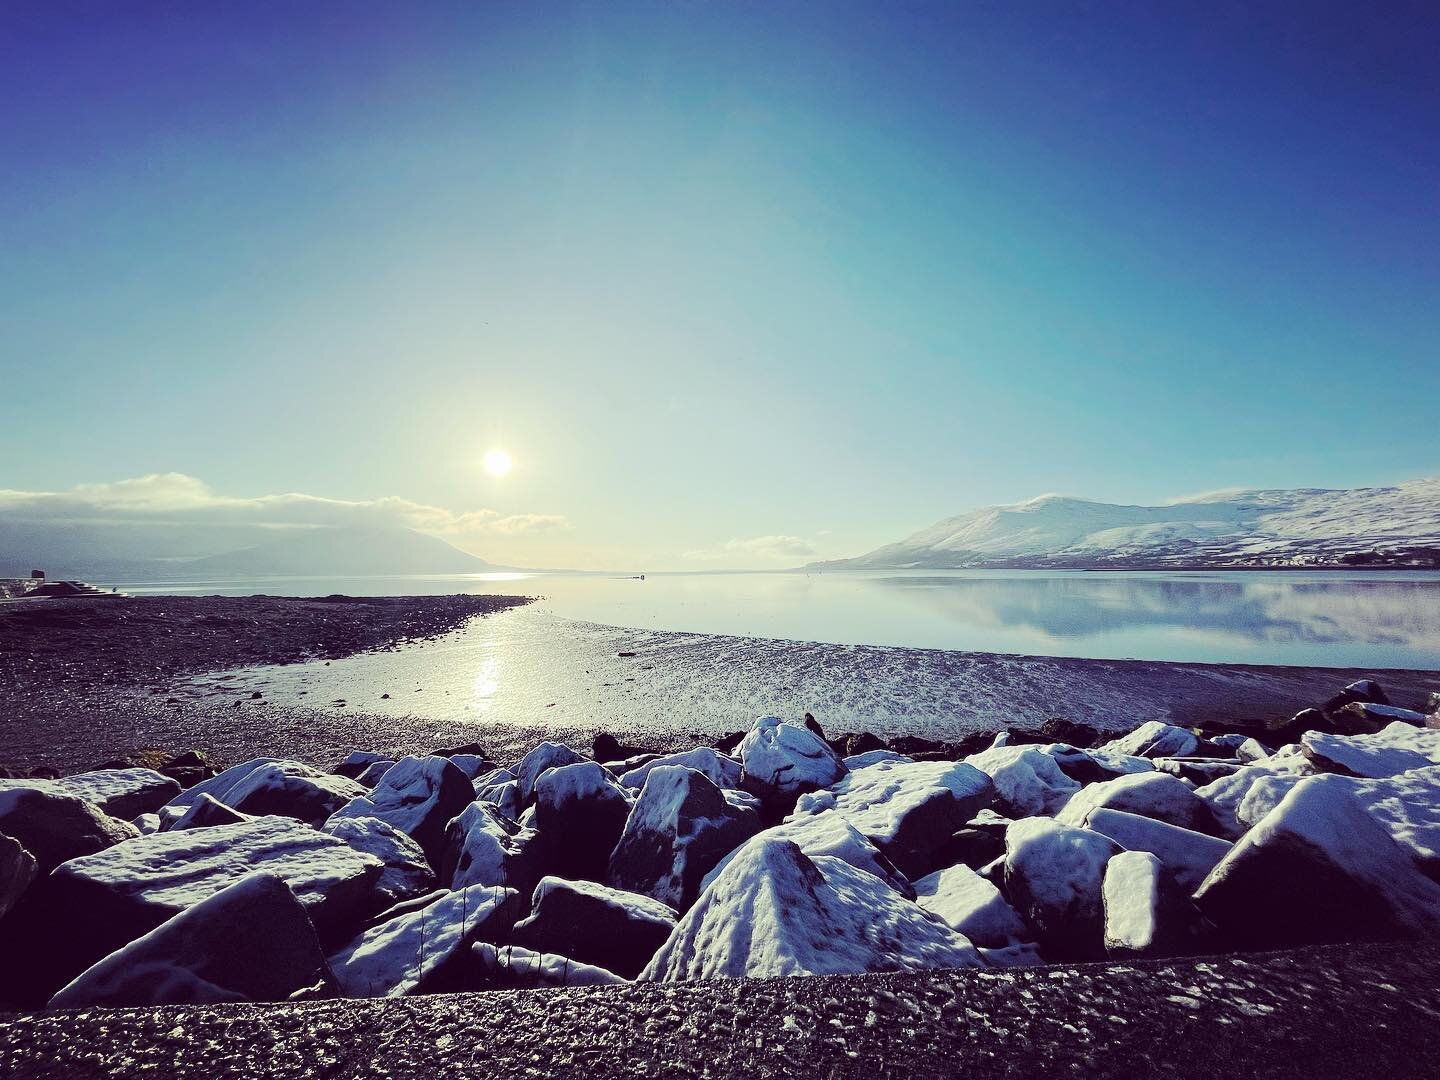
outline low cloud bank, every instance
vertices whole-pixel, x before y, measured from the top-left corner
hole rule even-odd
[[[196,477],[174,472],[153,474],[112,483],[82,484],[63,492],[40,492],[0,489],[0,518],[16,521],[58,523],[104,523],[250,525],[266,527],[367,526],[401,526],[432,533],[454,535],[485,533],[511,534],[568,529],[571,525],[563,515],[535,513],[503,515],[492,509],[457,512],[391,495],[373,500],[341,500],[299,493],[238,497],[218,494]]]

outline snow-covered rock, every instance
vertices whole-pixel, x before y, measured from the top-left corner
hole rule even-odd
[[[1025,923],[993,884],[965,865],[956,865],[923,877],[914,883],[917,903],[978,946],[984,948],[1003,948],[1024,941],[1031,936]]]
[[[175,818],[167,821],[156,815],[156,828],[148,831],[176,830],[211,827],[218,825],[236,824],[246,820],[251,816],[236,810],[206,793],[202,793]]]
[[[127,768],[98,770],[40,782],[55,792],[87,800],[112,817],[130,820],[142,814],[155,811],[180,792],[180,785],[169,777],[149,768]]]
[[[282,760],[263,764],[252,770],[227,790],[219,800],[233,809],[251,816],[275,815],[291,817],[313,825],[320,825],[333,813],[352,800],[367,795],[367,788],[351,779],[317,770],[296,761]]]
[[[425,906],[370,927],[328,958],[340,990],[349,997],[392,997],[465,988],[465,973],[468,950],[474,942],[504,940],[521,909],[517,892],[483,885],[446,893]]]
[[[56,987],[103,957],[256,870],[265,870],[283,879],[306,908],[323,939],[348,933],[373,906],[370,893],[383,867],[380,860],[297,821],[281,817],[260,817],[235,825],[154,833],[64,863],[44,882],[49,938],[44,943],[47,974],[60,977]]]
[[[51,998],[50,1007],[129,1006],[285,1000],[298,991],[331,985],[329,969],[307,912],[282,879],[262,870],[248,875],[182,911],[87,969]]]
[[[534,791],[535,826],[544,840],[549,866],[557,876],[600,881],[606,876],[610,856],[621,836],[631,808],[631,796],[597,762],[586,761],[546,770],[537,780]]]
[[[849,771],[853,771],[884,762],[911,762],[913,758],[895,751],[884,749],[875,749],[843,758],[843,763]]]
[[[490,804],[504,817],[511,821],[520,822],[526,810],[522,803],[518,781],[507,781],[488,786],[482,789],[477,789],[476,800]]]
[[[1393,723],[1402,723],[1408,726],[1424,727],[1426,720],[1425,714],[1411,710],[1367,702],[1353,702],[1329,713],[1331,722],[1339,733],[1354,735],[1378,732]]]
[[[555,954],[608,970],[628,979],[637,976],[676,927],[676,909],[647,896],[586,881],[570,881],[546,876],[535,889],[531,914],[515,926],[511,940],[517,945],[537,952]]]
[[[1105,864],[1122,849],[1111,840],[1097,832],[1063,825],[1052,819],[1035,817],[1015,822],[1007,828],[1004,882],[1006,895],[1035,934],[1046,954],[1057,958],[1081,960],[1103,956],[1102,888]]]
[[[549,769],[589,761],[586,756],[565,745],[546,741],[541,743],[528,752],[512,770],[517,783],[522,809],[530,804],[533,797],[535,784],[541,774]]]
[[[935,855],[948,838],[980,809],[989,805],[995,794],[994,784],[986,774],[965,762],[882,762],[842,778],[828,790],[800,797],[794,816],[833,809],[857,828],[911,879],[936,870]]]
[[[1440,763],[1440,730],[1421,728],[1397,721],[1372,734],[1341,736],[1312,731],[1302,735],[1300,744],[1301,752],[1318,770],[1368,778],[1383,778]]]
[[[331,770],[334,774],[357,780],[373,765],[378,762],[393,762],[393,758],[386,754],[377,752],[356,750],[351,752],[346,758]]]
[[[446,825],[475,798],[470,779],[445,757],[412,757],[402,759],[389,769],[372,791],[351,800],[332,815],[332,820],[349,817],[367,817],[382,820],[414,839],[420,846],[433,867],[438,866],[443,852]]]
[[[1256,739],[1252,738],[1246,738],[1235,749],[1235,758],[1243,764],[1248,764],[1261,761],[1271,756],[1271,751]]]
[[[905,897],[913,899],[915,894],[912,885],[883,853],[842,816],[832,809],[813,815],[796,817],[780,825],[764,830],[746,843],[755,843],[761,839],[789,841],[797,845],[804,854],[812,858],[823,856],[838,858],[861,870],[874,875]],[[707,875],[700,885],[700,893],[708,889],[745,845],[723,858]]]
[[[496,771],[495,763],[481,755],[466,753],[444,755],[474,783],[480,776],[488,775]]]
[[[31,853],[17,840],[0,832],[0,920],[15,905],[37,875],[37,862]]]
[[[407,835],[380,819],[347,817],[336,819],[326,824],[323,831],[342,840],[358,851],[373,855],[385,865],[373,886],[377,910],[382,910],[402,901],[430,892],[436,887],[436,878],[419,845]]]
[[[1194,897],[1203,912],[1239,944],[1259,948],[1430,935],[1440,931],[1440,885],[1424,875],[1410,852],[1399,845],[1356,799],[1353,780],[1328,775],[1306,778],[1242,838],[1206,879]]]
[[[373,789],[383,778],[390,768],[396,764],[395,759],[385,759],[372,762],[356,778],[356,782],[361,786],[367,789]]]
[[[1182,887],[1187,895],[1195,891],[1214,867],[1230,850],[1232,845],[1225,840],[1131,813],[1101,807],[1091,811],[1084,823],[1086,827],[1110,838],[1127,851],[1139,851],[1153,854],[1158,858],[1169,875]]]
[[[1243,766],[1233,759],[1162,757],[1152,759],[1155,770],[1172,775],[1194,785],[1204,785],[1222,777],[1233,773]]]
[[[499,946],[481,942],[472,946],[471,955],[479,984],[492,989],[528,989],[567,986],[587,986],[620,984],[627,981],[619,975],[599,967],[580,963],[564,956],[538,953],[511,945]]]
[[[1072,798],[1055,819],[1063,825],[1081,826],[1093,809],[1101,807],[1124,811],[1168,822],[1183,828],[1205,831],[1214,827],[1208,806],[1185,781],[1166,773],[1150,772],[1132,774],[1087,786]]]
[[[1251,763],[1247,768],[1277,773],[1287,773],[1302,776],[1314,775],[1317,771],[1313,765],[1303,753],[1300,745],[1296,742],[1281,747],[1265,758]]]
[[[1149,758],[1164,757],[1181,757],[1194,755],[1199,747],[1199,739],[1190,731],[1153,719],[1144,723],[1126,735],[1103,744],[1097,749],[1109,753]]]
[[[992,748],[966,758],[966,762],[989,776],[995,785],[997,810],[1013,817],[1051,816],[1058,812],[1082,786],[1062,771],[1055,757],[1032,746],[1017,745]]]
[[[1440,766],[1431,766],[1386,779],[1356,781],[1354,787],[1357,800],[1374,819],[1400,844],[1414,855],[1422,868],[1431,878],[1440,881]]]
[[[742,782],[745,788],[769,803],[786,806],[802,793],[828,787],[847,773],[843,762],[823,739],[803,726],[784,723],[774,716],[765,716],[757,719],[740,743],[737,752],[742,765]]]
[[[741,766],[731,758],[726,757],[707,747],[698,747],[684,753],[666,755],[653,758],[644,764],[621,775],[618,780],[622,786],[636,790],[643,787],[647,777],[654,768],[671,766],[688,768],[705,775],[716,787],[732,789],[739,787],[742,776]]]
[[[746,844],[687,913],[641,975],[641,980],[672,981],[707,978],[834,974],[983,966],[983,962],[970,942],[871,875],[839,859],[823,856],[808,858],[793,842],[758,838]]]
[[[702,880],[722,858],[760,830],[760,818],[754,810],[732,806],[708,776],[687,767],[656,764],[649,771],[609,862],[609,881],[618,888],[645,894],[680,911],[687,909],[698,895]]]
[[[1193,907],[1167,874],[1161,862],[1154,854],[1143,851],[1123,851],[1110,859],[1106,866],[1103,884],[1104,946],[1108,955],[1117,958],[1153,958],[1177,955],[1194,936],[1197,917]]]
[[[476,800],[450,823],[441,876],[453,889],[481,885],[502,886],[515,889],[522,897],[528,897],[543,874],[542,846],[535,831],[521,828],[507,819],[491,804]]]
[[[39,877],[45,877],[57,866],[71,859],[96,852],[140,835],[139,830],[129,822],[108,816],[91,802],[38,786],[31,786],[29,781],[2,781],[0,785],[0,831],[18,841],[36,860]]]
[[[200,794],[208,794],[222,802],[227,802],[226,795],[231,788],[256,768],[282,759],[259,757],[229,768],[185,790],[171,798],[164,806],[171,808],[186,808],[198,798]]]
[[[1033,942],[1022,942],[999,948],[978,947],[978,951],[986,965],[994,968],[1031,967],[1044,965],[1046,961],[1041,953],[1037,944]]]

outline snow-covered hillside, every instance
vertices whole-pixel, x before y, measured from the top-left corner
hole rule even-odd
[[[1015,504],[987,507],[941,521],[902,540],[859,557],[819,565],[829,568],[937,568],[991,566],[1198,565],[1319,565],[1381,563],[1435,565],[1440,556],[1440,476],[1383,488],[1258,490],[1208,495],[1160,506],[1121,505],[1050,495]]]

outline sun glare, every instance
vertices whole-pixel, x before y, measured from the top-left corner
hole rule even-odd
[[[495,477],[502,477],[508,474],[513,466],[513,459],[510,453],[503,449],[493,449],[485,453],[483,460],[483,466],[486,472]]]

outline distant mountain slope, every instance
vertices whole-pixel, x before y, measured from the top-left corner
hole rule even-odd
[[[274,540],[256,546],[172,564],[170,570],[188,577],[346,576],[379,574],[478,573],[499,568],[459,549],[440,538],[399,527],[330,527],[290,531]]]
[[[1162,506],[1117,505],[1059,496],[1044,496],[1021,503],[983,508],[941,521],[902,540],[853,559],[811,565],[824,568],[955,568],[996,566],[1157,566],[1360,565],[1374,563],[1402,565],[1440,565],[1440,476],[1383,488],[1260,490],[1210,495]]]

